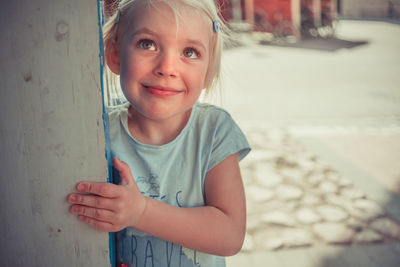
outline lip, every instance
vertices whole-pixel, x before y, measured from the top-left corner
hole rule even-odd
[[[147,92],[155,96],[162,97],[168,97],[176,95],[181,93],[183,91],[172,88],[161,86],[147,85],[143,85],[143,86],[146,91]]]

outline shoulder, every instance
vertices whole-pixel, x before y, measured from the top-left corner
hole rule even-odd
[[[220,107],[216,106],[212,104],[200,102],[197,102],[194,106],[194,108],[197,108],[199,112],[207,113],[208,112],[214,112],[224,114],[229,114],[226,110]]]
[[[229,122],[233,122],[233,121],[229,113],[224,109],[211,104],[205,103],[196,103],[196,104],[193,111],[195,115],[197,123],[199,123],[203,125],[206,124],[210,126],[210,124],[215,126],[219,124]]]
[[[226,133],[238,129],[238,126],[229,113],[229,112],[222,108],[211,104],[205,103],[196,103],[193,109],[193,125],[197,131],[203,133],[201,135],[218,136],[222,133]]]
[[[231,154],[239,152],[239,159],[244,158],[250,150],[250,147],[245,136],[238,125],[231,116],[225,109],[210,104],[200,103],[196,103],[194,112],[198,114],[195,126],[200,138],[204,138],[205,136],[207,146],[212,150],[213,158],[210,167],[214,166],[227,156]]]

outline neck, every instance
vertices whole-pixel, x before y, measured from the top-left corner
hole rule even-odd
[[[174,140],[180,133],[186,125],[190,117],[191,109],[181,115],[178,115],[173,117],[160,120],[149,119],[149,118],[143,116],[130,106],[128,114],[128,127],[131,135],[138,141],[143,144],[156,145],[160,146],[168,143]]]

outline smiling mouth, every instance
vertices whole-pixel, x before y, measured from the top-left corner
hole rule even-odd
[[[176,95],[181,93],[182,91],[167,87],[157,86],[150,86],[144,85],[144,88],[149,94],[160,97],[168,97]]]

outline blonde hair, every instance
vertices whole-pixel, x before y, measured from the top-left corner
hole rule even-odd
[[[183,5],[190,7],[201,12],[210,18],[210,26],[212,31],[214,21],[218,21],[218,31],[214,33],[214,37],[212,41],[212,45],[210,51],[210,61],[206,75],[205,88],[207,94],[215,89],[219,85],[221,78],[221,56],[224,45],[229,40],[230,32],[220,15],[219,9],[213,0],[121,0],[119,4],[115,4],[112,8],[113,10],[112,15],[108,17],[106,22],[103,27],[103,36],[104,50],[109,49],[113,42],[118,42],[118,35],[122,33],[121,28],[124,28],[124,24],[127,20],[123,18],[130,13],[131,9],[140,4],[145,4],[150,5],[161,2],[167,4],[174,13],[176,21],[178,21],[180,7]],[[108,67],[106,63],[105,80],[109,89],[107,93],[107,103],[110,103],[111,94],[115,95],[120,99],[122,95],[118,88],[120,87],[119,80],[119,75],[114,74]]]

